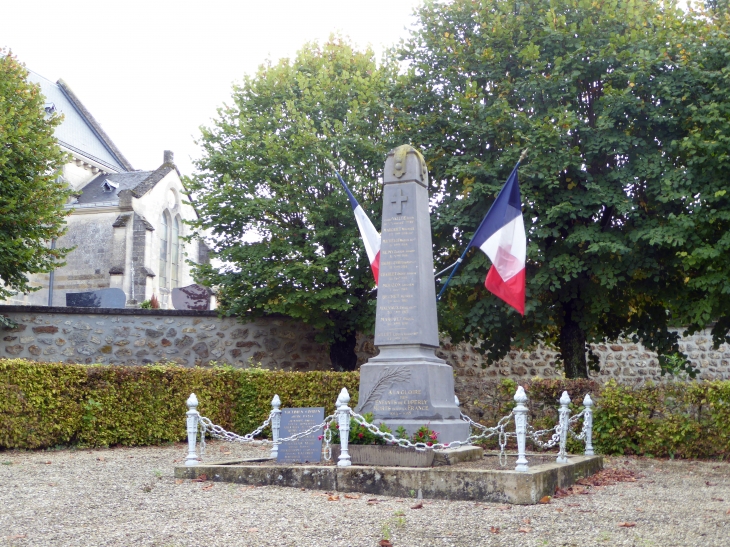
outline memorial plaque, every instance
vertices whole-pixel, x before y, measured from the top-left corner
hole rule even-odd
[[[311,434],[295,441],[285,442],[278,445],[277,463],[308,463],[320,462],[322,450],[322,440],[318,438],[323,434],[323,430],[317,430]],[[324,421],[324,407],[313,407],[311,408],[283,408],[281,412],[280,433],[280,438],[285,438],[304,431]]]
[[[171,294],[171,298],[173,307],[178,310],[210,310],[210,300],[211,292],[209,288],[197,284],[193,284],[185,287],[172,289]]]
[[[66,307],[114,308],[125,308],[126,300],[126,296],[123,290],[118,288],[107,288],[93,291],[74,293],[66,293]]]
[[[380,267],[375,326],[375,344],[381,352],[361,366],[358,413],[372,412],[377,421],[383,421],[393,430],[402,425],[410,435],[424,424],[439,434],[439,442],[465,441],[469,434],[469,425],[461,420],[458,406],[455,402],[452,368],[434,354],[439,345],[428,190],[428,175],[424,158],[414,148],[404,145],[390,152],[386,160],[383,177],[383,210],[381,234]]]
[[[402,147],[386,160],[384,181],[379,280],[375,332],[375,345],[380,347],[393,345],[418,344],[435,347],[439,346],[436,306],[428,189],[428,177],[421,155],[408,146],[411,152],[396,158]],[[397,163],[404,168],[399,171],[394,168]]]

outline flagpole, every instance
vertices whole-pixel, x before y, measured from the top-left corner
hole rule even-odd
[[[455,274],[470,248],[476,234],[477,234],[487,218],[489,217],[489,213],[496,202],[496,198],[487,213],[484,217],[477,229],[476,229],[472,238],[459,259],[456,261],[455,266],[441,290],[437,296],[437,301],[440,299],[446,288]],[[528,149],[524,149],[521,155],[507,180],[511,177],[518,168],[521,162],[527,156]]]

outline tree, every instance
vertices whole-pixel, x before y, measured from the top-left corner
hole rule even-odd
[[[356,52],[343,40],[334,38],[320,47],[310,43],[293,59],[262,66],[253,78],[246,78],[241,86],[234,88],[232,105],[221,108],[212,128],[202,129],[203,158],[196,163],[200,173],[189,183],[199,208],[198,229],[210,233],[214,258],[223,263],[223,267],[201,266],[197,277],[207,285],[217,287],[222,310],[229,315],[283,314],[318,328],[318,342],[329,344],[332,363],[340,371],[356,368],[355,339],[357,330],[372,330],[374,314],[373,279],[349,201],[325,160],[332,159],[376,226],[380,224],[381,198],[380,174],[386,153],[394,146],[390,92],[397,68],[391,63],[376,64],[372,51]]]
[[[38,86],[27,82],[27,71],[10,52],[0,51],[0,230],[0,300],[18,293],[38,290],[29,285],[28,274],[46,273],[64,264],[60,262],[71,249],[51,248],[49,243],[65,232],[65,217],[70,213],[63,208],[69,194],[57,175],[66,158],[54,139],[54,129],[62,119],[57,116],[46,117],[44,110],[44,98]]]
[[[430,170],[443,198],[433,216],[434,240],[443,266],[453,261],[465,247],[524,148],[531,152],[520,173],[528,242],[526,315],[521,319],[482,287],[488,264],[483,254],[474,251],[440,304],[441,324],[456,341],[467,339],[480,346],[492,361],[505,355],[513,343],[522,348],[541,341],[558,347],[568,377],[586,377],[591,355],[588,343],[630,335],[661,354],[660,363],[679,351],[669,310],[685,298],[687,269],[681,255],[691,228],[679,221],[706,205],[689,203],[700,187],[687,194],[690,174],[677,146],[692,130],[687,105],[665,104],[664,97],[677,98],[678,82],[690,76],[685,52],[701,50],[701,39],[690,34],[701,26],[701,17],[686,15],[669,2],[612,0],[595,2],[584,0],[456,0],[450,4],[428,3],[420,10],[420,27],[400,50],[410,69],[400,97],[406,113],[400,123],[419,135],[414,141],[425,146]],[[693,177],[692,184],[707,185],[708,181]],[[702,225],[717,235],[708,221]]]
[[[730,342],[730,195],[730,100],[728,93],[730,86],[730,18],[722,13],[713,19],[701,14],[692,21],[693,27],[687,29],[695,39],[681,42],[675,54],[681,57],[685,70],[662,90],[661,100],[668,115],[673,117],[683,136],[672,143],[669,150],[685,168],[686,176],[676,180],[669,190],[668,199],[684,202],[684,206],[663,221],[674,228],[680,245],[676,252],[681,261],[682,291],[676,291],[672,298],[670,308],[676,322],[688,328],[688,334],[711,326],[716,349],[723,342]]]

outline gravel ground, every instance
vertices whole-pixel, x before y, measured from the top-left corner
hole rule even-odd
[[[453,546],[679,546],[730,547],[730,463],[652,460],[631,458],[606,458],[606,468],[636,478],[635,482],[621,482],[606,486],[578,487],[569,495],[537,506],[510,506],[502,504],[424,500],[418,509],[416,500],[384,497],[348,495],[270,487],[244,487],[232,484],[175,480],[172,467],[182,463],[186,446],[179,444],[163,447],[129,448],[0,453],[0,545],[27,546],[215,546],[376,547],[387,537],[394,547]],[[206,460],[263,456],[267,450],[210,443]]]

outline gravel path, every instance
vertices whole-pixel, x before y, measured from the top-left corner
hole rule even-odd
[[[536,506],[506,506],[502,504],[427,500],[416,510],[416,500],[382,497],[348,495],[270,487],[255,488],[223,483],[200,483],[174,479],[173,466],[181,463],[186,453],[184,444],[161,447],[0,453],[0,546],[214,546],[377,547],[386,535],[394,547],[455,546],[611,546],[664,547],[679,546],[730,547],[730,463],[662,461],[630,458],[607,458],[607,468],[634,472],[638,480],[594,487],[579,487],[586,495],[577,493]],[[209,443],[209,459],[265,456],[265,449]]]

